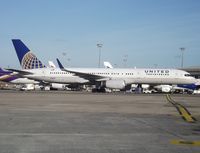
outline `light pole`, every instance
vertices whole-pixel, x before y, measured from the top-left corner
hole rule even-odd
[[[181,68],[183,68],[184,60],[184,54],[185,48],[183,47],[180,48],[181,52]]]
[[[62,54],[64,58],[65,63],[66,63],[65,58],[67,54],[68,53],[64,52]]]
[[[62,54],[64,58],[66,65],[70,66],[69,65],[69,64],[71,60],[71,58],[67,58],[67,54],[68,53],[64,52]]]
[[[97,46],[99,49],[99,57],[98,66],[100,69],[101,59],[101,49],[103,45],[104,44],[97,44]]]
[[[123,61],[124,63],[124,68],[127,66],[128,56],[129,55],[124,55]]]

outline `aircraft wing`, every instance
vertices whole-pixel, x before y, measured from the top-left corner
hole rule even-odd
[[[13,72],[17,72],[18,74],[19,75],[24,76],[25,75],[29,75],[33,74],[33,73],[21,70],[13,69],[5,69]]]
[[[109,80],[109,78],[107,77],[100,76],[98,75],[90,74],[82,72],[72,71],[64,68],[60,61],[58,60],[60,59],[56,59],[60,69],[63,71],[70,72],[68,73],[73,73],[75,75],[81,77],[79,78],[83,78],[90,81],[91,82],[100,81]]]

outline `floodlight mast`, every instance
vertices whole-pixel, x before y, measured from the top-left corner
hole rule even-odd
[[[99,49],[99,57],[98,66],[100,69],[101,61],[101,49],[103,45],[104,44],[99,44],[101,43],[97,44],[97,46]]]
[[[185,48],[183,47],[180,48],[181,52],[181,68],[183,68],[184,64],[184,54]]]

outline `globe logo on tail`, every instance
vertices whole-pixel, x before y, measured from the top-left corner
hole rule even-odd
[[[43,68],[46,66],[44,65],[43,65],[41,61],[37,59],[37,58],[33,53],[29,52],[25,54],[21,62],[21,65],[23,69],[32,69]]]

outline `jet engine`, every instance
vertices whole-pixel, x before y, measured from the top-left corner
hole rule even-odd
[[[105,86],[108,88],[115,89],[124,89],[126,85],[124,80],[109,80],[105,82]]]
[[[163,86],[161,89],[161,91],[165,93],[169,93],[170,92],[172,88],[169,86]]]
[[[51,88],[56,89],[60,89],[64,90],[66,87],[66,85],[65,84],[53,83],[51,84]]]
[[[169,93],[171,91],[172,87],[173,86],[167,85],[158,85],[153,88],[157,89],[157,90],[165,93]]]

